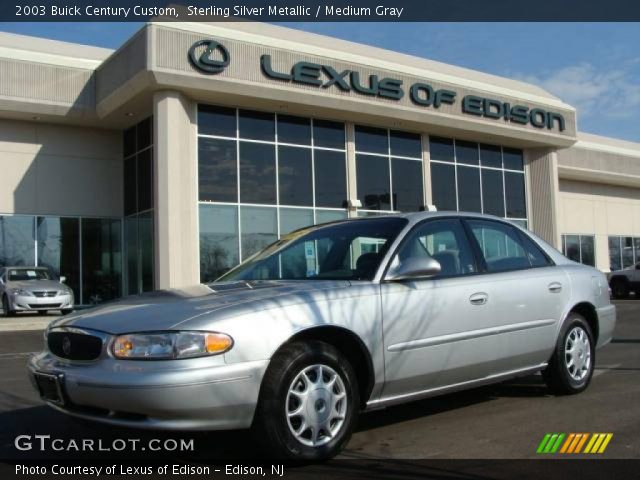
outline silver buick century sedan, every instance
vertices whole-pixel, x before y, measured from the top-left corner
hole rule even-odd
[[[615,322],[615,307],[610,304],[607,278],[598,270],[572,262],[536,236],[514,224],[495,217],[474,214],[431,212],[346,220],[302,229],[286,235],[211,284],[132,297],[58,320],[46,332],[46,350],[29,361],[30,378],[49,406],[75,416],[117,425],[164,429],[231,429],[252,427],[277,457],[317,460],[333,456],[346,444],[361,412],[541,371],[550,389],[560,395],[582,392],[592,379],[596,350],[611,340]]]

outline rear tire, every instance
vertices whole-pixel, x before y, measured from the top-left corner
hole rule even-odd
[[[354,369],[335,347],[323,342],[314,341],[310,342],[296,342],[286,346],[272,359],[263,380],[253,428],[258,441],[276,458],[311,461],[325,460],[337,454],[347,443],[355,426],[360,408],[358,384]]]
[[[611,287],[612,293],[614,298],[619,299],[623,299],[628,298],[629,294],[629,285],[627,280],[619,278],[616,278],[611,281]]]
[[[545,381],[552,392],[558,395],[568,395],[580,393],[588,387],[593,374],[595,362],[595,344],[591,330],[584,317],[572,311],[567,319],[559,335],[554,353],[547,367],[542,373]]]
[[[2,305],[5,318],[6,317],[11,317],[15,316],[16,312],[10,308],[9,301],[6,295],[5,294],[2,298]]]

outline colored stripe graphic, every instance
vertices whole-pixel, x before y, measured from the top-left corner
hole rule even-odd
[[[614,434],[608,433],[599,433],[597,434],[593,434],[592,438],[586,448],[584,453],[596,454],[594,453],[603,453],[605,450],[613,435]]]
[[[550,454],[556,453],[562,442],[565,437],[565,433],[547,433],[543,438],[538,447],[537,453]]]
[[[566,454],[578,454],[582,453],[589,454],[598,454],[603,453],[606,449],[613,436],[613,433],[595,433],[591,434],[587,433],[546,433],[535,452],[541,454],[553,454],[557,453]]]

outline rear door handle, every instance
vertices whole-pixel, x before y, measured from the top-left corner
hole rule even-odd
[[[487,294],[483,292],[479,292],[470,296],[469,300],[471,304],[476,305],[483,305],[487,303],[488,299],[488,294]]]
[[[548,290],[553,293],[557,293],[561,291],[562,289],[562,284],[558,282],[553,282],[548,285]]]

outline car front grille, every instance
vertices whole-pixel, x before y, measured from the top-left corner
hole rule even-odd
[[[47,342],[49,350],[55,355],[59,357],[71,360],[81,360],[85,361],[94,360],[98,358],[102,352],[103,340],[99,337],[86,333],[82,333],[67,331],[51,331],[47,337]]]
[[[58,293],[57,291],[34,291],[32,292],[34,296],[39,298],[56,297]]]

